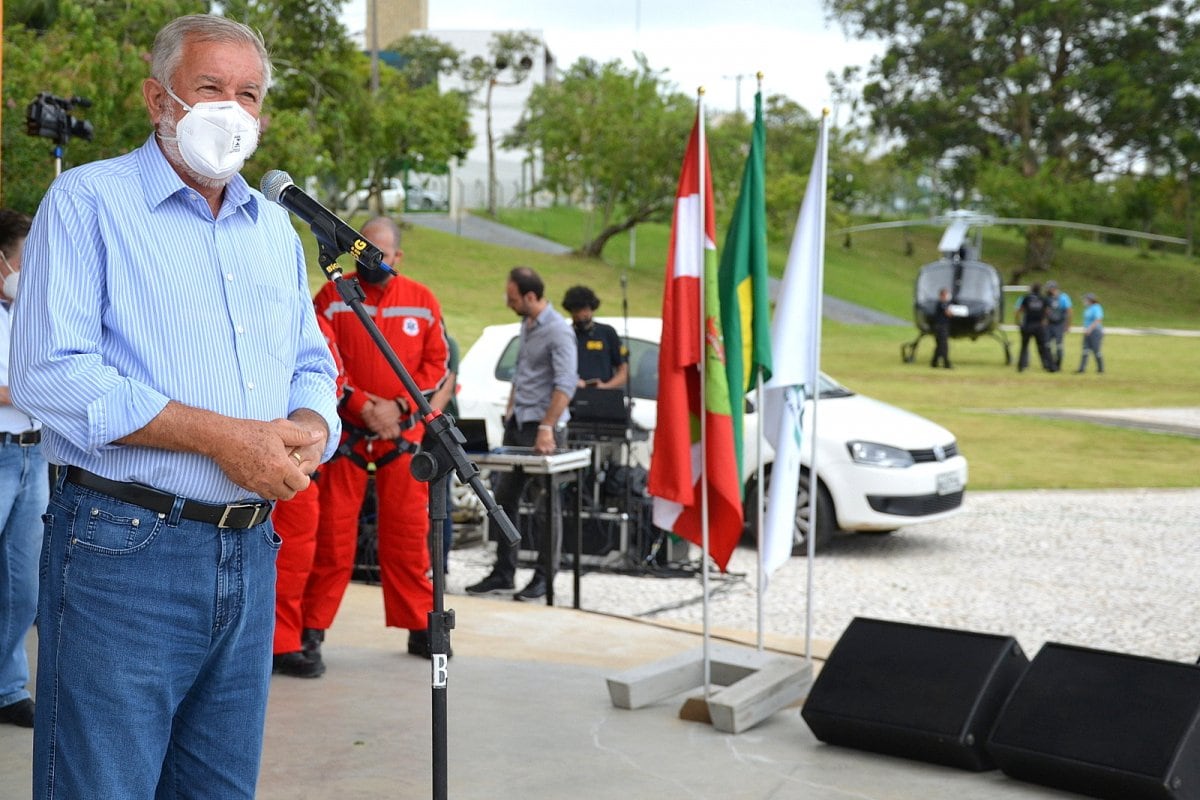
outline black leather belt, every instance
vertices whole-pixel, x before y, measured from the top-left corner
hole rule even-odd
[[[0,442],[22,446],[31,446],[41,443],[41,429],[19,433],[10,433],[6,432],[0,433]]]
[[[79,486],[101,492],[123,501],[160,513],[170,514],[178,497],[140,484],[114,481],[92,473],[75,466],[68,466],[66,474],[66,480]],[[264,522],[270,515],[273,506],[270,502],[264,501],[217,505],[184,499],[181,516],[186,519],[213,524],[220,528],[241,529],[251,528]]]

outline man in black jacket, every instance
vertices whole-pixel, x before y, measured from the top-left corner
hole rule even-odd
[[[1018,372],[1024,371],[1029,365],[1028,347],[1031,340],[1035,341],[1043,369],[1050,372],[1055,371],[1055,363],[1048,349],[1048,304],[1041,291],[1041,283],[1033,283],[1029,292],[1018,301],[1015,313],[1015,318],[1021,332],[1021,348],[1017,366]]]

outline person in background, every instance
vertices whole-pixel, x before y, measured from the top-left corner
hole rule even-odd
[[[506,288],[506,303],[521,319],[518,354],[504,424],[503,445],[532,448],[537,453],[549,454],[565,444],[569,404],[578,384],[576,342],[570,327],[544,296],[544,282],[532,268],[520,266],[510,271]],[[484,579],[465,588],[471,594],[490,594],[514,590],[519,546],[499,537],[494,568]],[[529,477],[524,470],[518,468],[501,475],[495,494],[496,501],[515,525],[518,521],[519,502]],[[512,597],[520,602],[546,597],[548,584],[555,576],[545,574],[543,560],[539,555],[534,574],[527,586]],[[539,490],[533,535],[539,550],[555,546],[549,539],[548,499],[544,490]]]
[[[48,467],[41,450],[41,423],[12,405],[8,384],[11,305],[17,295],[24,244],[30,228],[30,217],[4,208],[0,213],[0,272],[4,281],[0,302],[0,573],[4,578],[0,583],[0,722],[27,728],[34,726],[35,706],[28,689],[30,675],[25,639],[35,619],[38,589],[38,558],[42,543],[42,516],[47,508],[49,493]]]
[[[616,330],[607,324],[597,322],[592,318],[601,301],[588,286],[578,285],[567,289],[563,299],[563,308],[571,314],[578,347],[578,385],[609,389],[624,388],[628,378],[628,352]]]
[[[304,620],[303,598],[308,579],[312,571],[316,549],[320,504],[319,471],[312,473],[310,486],[291,499],[278,502],[272,513],[272,523],[283,542],[277,560],[276,619],[273,643],[272,671],[277,674],[302,678],[318,678],[327,670],[318,649],[305,649],[303,640]],[[329,347],[337,368],[336,396],[340,403],[345,378],[341,358],[328,323],[323,316],[316,319]]]
[[[1021,337],[1021,345],[1017,369],[1020,373],[1028,368],[1029,362],[1028,348],[1031,341],[1035,343],[1040,361],[1044,370],[1054,372],[1054,364],[1047,345],[1047,303],[1040,283],[1033,283],[1029,292],[1018,300],[1015,312],[1015,319],[1020,329]]]
[[[1101,350],[1103,338],[1103,326],[1104,312],[1094,293],[1088,292],[1084,297],[1085,307],[1083,317],[1084,330],[1083,335],[1083,343],[1080,366],[1075,372],[1080,373],[1086,372],[1089,352],[1094,354],[1098,373],[1104,373],[1104,363]]]
[[[44,453],[59,468],[45,519],[38,616],[38,660],[32,777],[34,798],[141,798],[182,796],[197,800],[250,800],[256,793],[270,679],[276,556],[281,543],[269,520],[273,501],[294,497],[338,441],[334,365],[313,313],[303,248],[287,212],[247,185],[239,172],[258,142],[260,112],[273,72],[261,36],[240,23],[215,14],[179,17],[159,30],[141,93],[154,129],[144,144],[124,155],[68,169],[54,181],[42,201],[29,234],[13,326],[11,388],[14,405],[42,421]]]
[[[1061,290],[1055,280],[1049,280],[1045,285],[1047,296],[1047,338],[1048,346],[1054,365],[1054,371],[1061,371],[1065,351],[1064,346],[1065,333],[1071,328],[1073,314],[1071,297]]]
[[[326,283],[313,300],[318,314],[329,321],[343,361],[345,373],[344,397],[339,407],[344,435],[336,456],[321,470],[322,495],[316,557],[305,593],[304,608],[307,650],[318,653],[353,574],[361,508],[368,487],[369,465],[374,464],[379,568],[387,627],[407,629],[407,653],[429,658],[428,615],[434,604],[430,578],[428,485],[414,478],[409,467],[425,431],[417,408],[401,380],[356,314],[341,298],[336,284]],[[447,374],[448,350],[441,308],[434,294],[425,286],[401,274],[378,268],[361,268],[349,277],[357,278],[365,295],[364,303],[380,331],[423,394],[430,395],[440,387]],[[384,264],[399,268],[403,259],[399,228],[389,217],[376,217],[361,227],[362,236],[382,251]]]
[[[952,314],[951,309],[951,293],[948,288],[942,287],[939,292],[938,300],[933,317],[933,326],[936,344],[935,351],[930,366],[936,369],[939,365],[950,370],[951,366],[949,359],[949,337]]]

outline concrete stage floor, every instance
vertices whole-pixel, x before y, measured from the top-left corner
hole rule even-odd
[[[678,718],[685,695],[636,711],[612,706],[604,678],[701,645],[696,632],[558,607],[450,594],[445,604],[457,612],[448,690],[448,796],[454,800],[517,798],[524,800],[678,798],[848,800],[1009,800],[1079,796],[1014,781],[998,771],[975,773],[825,745],[814,738],[795,707],[786,708],[751,730],[734,735]],[[324,649],[329,672],[315,681],[274,676],[258,797],[264,800],[361,800],[432,797],[430,662],[404,654],[405,633],[384,628],[379,587],[352,584]],[[31,731],[0,725],[0,800],[29,798]],[[803,641],[767,638],[768,648],[802,654]],[[753,643],[752,634],[714,631],[715,637],[729,635]],[[824,655],[832,643],[816,643],[814,653]]]

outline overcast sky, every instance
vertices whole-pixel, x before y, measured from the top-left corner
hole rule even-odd
[[[476,30],[538,29],[563,70],[583,55],[603,62],[616,59],[632,64],[632,52],[645,52],[652,69],[667,70],[666,77],[681,91],[693,94],[698,86],[705,86],[707,107],[716,110],[733,110],[738,102],[738,75],[742,75],[740,104],[748,112],[752,107],[756,71],[764,72],[764,94],[784,93],[815,115],[832,103],[826,72],[840,73],[846,65],[865,65],[883,49],[879,42],[849,41],[837,24],[826,22],[821,0],[783,0],[735,3],[724,0],[615,0],[582,2],[575,0],[429,0],[430,29]],[[365,26],[367,0],[348,0],[342,18],[351,34],[360,36]]]

